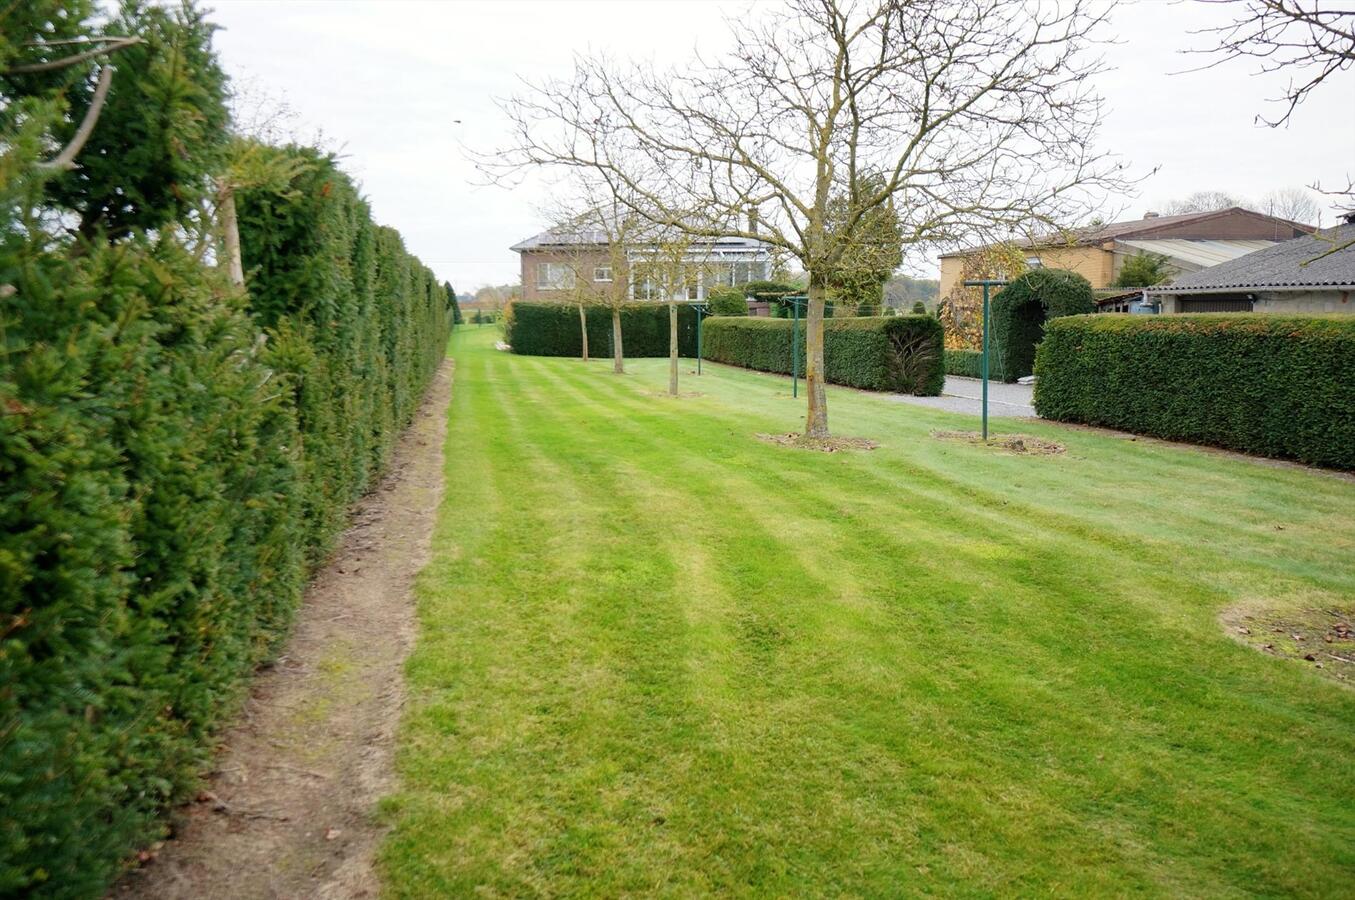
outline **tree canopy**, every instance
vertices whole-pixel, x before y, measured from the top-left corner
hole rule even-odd
[[[597,178],[636,214],[704,238],[734,236],[759,240],[795,259],[808,275],[806,433],[815,438],[829,435],[823,379],[823,316],[833,278],[879,208],[892,203],[904,244],[952,240],[969,233],[1008,232],[1077,220],[1104,191],[1122,186],[1121,166],[1095,147],[1102,107],[1086,81],[1102,67],[1093,49],[1109,11],[1097,0],[1073,0],[1055,5],[983,0],[957,5],[945,0],[862,0],[795,0],[750,22],[736,23],[732,50],[719,59],[698,58],[663,71],[641,60],[626,65],[604,55],[580,56],[571,75],[534,84],[504,105],[511,124],[510,144],[481,155],[484,170],[505,180],[545,167],[560,175]]]

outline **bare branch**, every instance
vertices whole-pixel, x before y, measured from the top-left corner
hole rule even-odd
[[[57,59],[35,63],[16,65],[0,71],[0,75],[14,75],[33,74],[62,69],[118,51],[141,42],[140,38],[128,36],[108,36],[97,38],[66,40],[47,42],[29,42],[24,46],[47,47],[80,43],[100,42],[106,45]]]
[[[1206,3],[1228,6],[1236,11],[1230,22],[1194,33],[1209,36],[1214,45],[1185,52],[1213,56],[1212,60],[1191,71],[1206,69],[1239,59],[1256,60],[1259,74],[1288,73],[1291,77],[1284,93],[1273,100],[1282,106],[1282,114],[1272,119],[1258,114],[1255,120],[1270,127],[1279,127],[1288,123],[1298,106],[1315,90],[1333,76],[1355,65],[1355,8],[1324,5],[1318,0],[1199,0]]]
[[[618,63],[605,56],[577,59],[572,75],[535,84],[503,104],[513,135],[510,146],[478,157],[479,168],[492,180],[511,185],[531,171],[548,170],[568,179],[593,178],[638,220],[697,238],[729,236],[759,240],[797,259],[809,276],[809,432],[827,430],[822,383],[822,318],[825,289],[860,261],[879,262],[884,248],[861,249],[888,206],[904,244],[947,242],[1069,223],[1084,216],[1107,193],[1129,187],[1120,164],[1094,146],[1103,106],[1088,84],[1103,64],[1092,51],[1112,4],[1101,0],[1067,0],[1055,4],[978,0],[793,0],[753,21],[739,21],[729,56],[661,71],[643,63]],[[749,207],[758,210],[761,227],[755,232],[742,221]]]
[[[90,105],[71,140],[53,160],[38,162],[37,168],[49,171],[65,171],[75,168],[75,159],[92,133],[107,97],[114,70],[112,64],[102,67]]]

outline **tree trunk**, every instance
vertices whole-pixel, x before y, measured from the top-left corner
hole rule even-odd
[[[578,308],[581,328],[582,359],[585,363],[589,361],[589,349],[585,308],[583,304],[579,304]]]
[[[613,305],[612,313],[613,351],[614,374],[624,374],[622,333],[620,311],[619,307]]]
[[[816,438],[825,438],[829,436],[828,420],[824,384],[824,330],[825,288],[811,273],[807,316],[805,321],[806,333],[806,390],[808,401],[805,432],[806,436]]]
[[[218,198],[219,225],[222,235],[224,262],[231,283],[239,288],[244,286],[243,268],[236,206],[234,196],[234,188],[223,180],[218,182]]]
[[[678,396],[678,308],[676,303],[669,303],[670,347],[669,390],[670,395]]]

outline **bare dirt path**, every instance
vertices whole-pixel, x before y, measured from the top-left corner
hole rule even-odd
[[[125,877],[111,895],[156,898],[372,898],[379,892],[371,861],[383,831],[374,818],[375,802],[393,786],[393,743],[404,695],[401,669],[414,635],[413,579],[426,560],[443,482],[443,449],[453,364],[448,360],[436,376],[418,414],[396,449],[388,475],[360,504],[330,563],[312,579],[287,648],[272,667],[258,675],[239,722],[226,735],[217,768],[196,802],[176,812],[175,835],[143,867]]]

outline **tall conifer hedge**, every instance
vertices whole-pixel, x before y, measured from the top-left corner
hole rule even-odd
[[[582,356],[582,337],[577,305],[563,303],[514,301],[508,308],[505,318],[505,338],[514,353],[525,355],[552,356]],[[637,302],[620,305],[623,353],[627,358],[668,357],[670,350],[668,303]],[[591,356],[597,358],[612,355],[612,309],[605,306],[587,306],[584,311]],[[681,305],[678,309],[678,337],[679,355],[689,357],[696,356],[696,331],[697,313],[691,306]]]
[[[240,294],[178,242],[171,230],[78,248],[11,230],[0,239],[0,490],[0,896],[98,897],[132,852],[162,834],[164,809],[184,797],[210,757],[214,730],[239,707],[248,675],[285,634],[311,566],[325,554],[344,525],[349,505],[371,485],[444,354],[450,318],[443,289],[392,230],[376,226],[352,183],[329,159],[309,150],[277,149],[306,163],[284,190],[243,192],[238,199],[248,294]]]
[[[1119,314],[1072,316],[1051,321],[1036,358],[1034,404],[1039,415],[1056,420],[1102,426],[1343,469],[1355,467],[1355,317],[1227,313],[1159,316]]]

